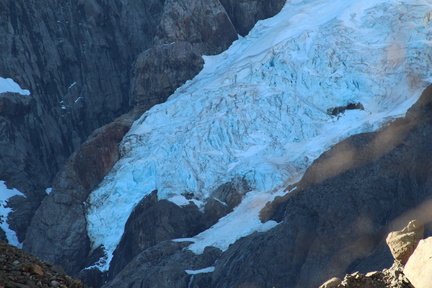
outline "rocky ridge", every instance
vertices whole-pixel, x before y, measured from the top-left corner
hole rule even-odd
[[[87,287],[79,280],[66,275],[62,268],[59,266],[54,266],[42,261],[27,253],[1,240],[0,241],[0,288],[31,288],[42,287],[46,288],[50,287],[71,288],[83,288]]]

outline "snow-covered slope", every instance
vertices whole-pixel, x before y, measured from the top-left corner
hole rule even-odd
[[[199,75],[178,89],[166,103],[156,106],[142,116],[134,125],[121,144],[123,156],[96,191],[91,194],[87,218],[89,235],[95,247],[104,244],[108,255],[107,264],[121,237],[127,218],[138,201],[157,188],[159,199],[168,199],[181,206],[190,202],[182,195],[193,193],[196,205],[202,205],[216,187],[233,179],[245,179],[252,188],[237,208],[211,228],[193,238],[192,251],[200,254],[208,244],[224,249],[239,238],[258,230],[264,231],[275,226],[274,222],[261,223],[257,215],[266,202],[283,193],[283,189],[300,178],[312,161],[331,146],[352,134],[375,130],[396,117],[401,117],[418,98],[421,92],[432,80],[431,61],[432,57],[431,40],[432,1],[368,1],[364,0],[304,1],[289,1],[280,13],[272,18],[258,23],[248,36],[235,42],[229,50],[217,56],[205,57],[205,67]],[[348,110],[336,117],[328,114],[331,108],[361,103],[365,110]]]
[[[24,196],[21,192],[15,189],[8,189],[4,181],[0,181],[0,216],[4,216],[3,217],[0,222],[0,228],[4,231],[5,231],[8,242],[10,244],[14,245],[18,247],[21,247],[22,245],[18,240],[15,232],[9,228],[9,226],[6,220],[8,215],[11,211],[11,209],[10,208],[6,208],[7,204],[7,200],[13,196],[17,195]]]

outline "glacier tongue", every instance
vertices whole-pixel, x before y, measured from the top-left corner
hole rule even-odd
[[[419,98],[421,91],[432,81],[431,68],[431,1],[312,1],[289,1],[279,14],[272,18],[258,23],[248,36],[237,41],[225,52],[216,56],[206,57],[203,71],[176,91],[166,103],[154,107],[137,120],[121,144],[122,157],[100,186],[89,198],[88,233],[95,247],[103,244],[109,257],[102,269],[107,269],[112,253],[119,242],[128,216],[139,200],[157,188],[159,199],[168,199],[180,205],[188,203],[183,194],[193,194],[195,203],[201,205],[216,187],[237,177],[244,178],[253,189],[239,206],[210,229],[196,236],[191,249],[199,254],[207,244],[224,249],[241,236],[273,227],[274,223],[262,224],[258,219],[258,213],[266,202],[281,194],[286,185],[297,181],[314,159],[334,144],[353,134],[375,130],[394,118],[404,116],[407,109]],[[332,108],[346,106],[352,103],[361,103],[365,110],[348,110],[336,117],[328,114]]]

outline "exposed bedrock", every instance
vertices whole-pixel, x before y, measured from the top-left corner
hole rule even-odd
[[[267,0],[220,0],[221,4],[223,5],[239,35],[244,36],[248,34],[258,20],[266,19],[278,13],[282,8],[287,0],[265,1]]]
[[[9,220],[12,229],[17,230],[20,242],[26,237],[25,232],[35,211],[46,194],[45,189],[52,186],[52,180],[67,158],[95,129],[110,122],[130,109],[129,100],[129,89],[131,64],[139,53],[151,46],[153,38],[163,10],[163,1],[156,0],[146,1],[110,2],[99,0],[75,0],[63,2],[49,0],[42,3],[35,1],[1,1],[0,6],[0,32],[2,39],[0,46],[0,77],[14,79],[22,88],[30,91],[32,95],[0,95],[0,170],[0,180],[4,180],[10,188],[17,188],[28,197],[8,203],[16,212]]]
[[[113,122],[95,131],[71,156],[64,167],[57,175],[53,183],[53,190],[43,201],[32,220],[31,224],[27,231],[27,236],[23,248],[36,256],[49,262],[64,266],[64,270],[74,273],[80,270],[90,250],[90,243],[86,232],[85,201],[90,193],[99,183],[119,158],[118,144],[138,115],[132,112],[117,119]]]
[[[202,69],[204,62],[199,51],[188,42],[174,42],[176,43],[158,45],[151,48],[140,54],[134,64],[133,70],[135,76],[132,81],[131,90],[131,101],[133,105],[138,105],[149,108],[156,104],[162,103],[180,86],[188,80],[193,78]]]
[[[11,78],[30,91],[32,95],[16,97],[16,102],[31,102],[31,109],[21,109],[15,104],[14,112],[0,113],[1,121],[0,138],[4,147],[13,147],[16,151],[8,149],[0,149],[0,178],[27,195],[38,193],[51,185],[52,179],[66,159],[88,136],[95,129],[111,121],[130,109],[128,92],[131,64],[139,53],[151,46],[153,37],[163,9],[163,1],[130,1],[126,4],[96,0],[85,1],[77,0],[62,2],[49,0],[42,3],[35,1],[1,1],[0,6],[0,32],[2,39],[0,46],[0,77]],[[21,159],[11,160],[11,155]]]

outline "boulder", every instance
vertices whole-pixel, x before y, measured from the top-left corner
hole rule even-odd
[[[432,237],[422,240],[420,240],[414,252],[408,260],[406,264],[404,269],[404,273],[409,280],[415,288],[430,288],[432,283]]]
[[[404,265],[407,261],[416,248],[419,241],[423,239],[424,233],[424,224],[416,220],[412,220],[406,227],[399,231],[390,232],[386,239],[386,241],[395,260],[399,262]]]

